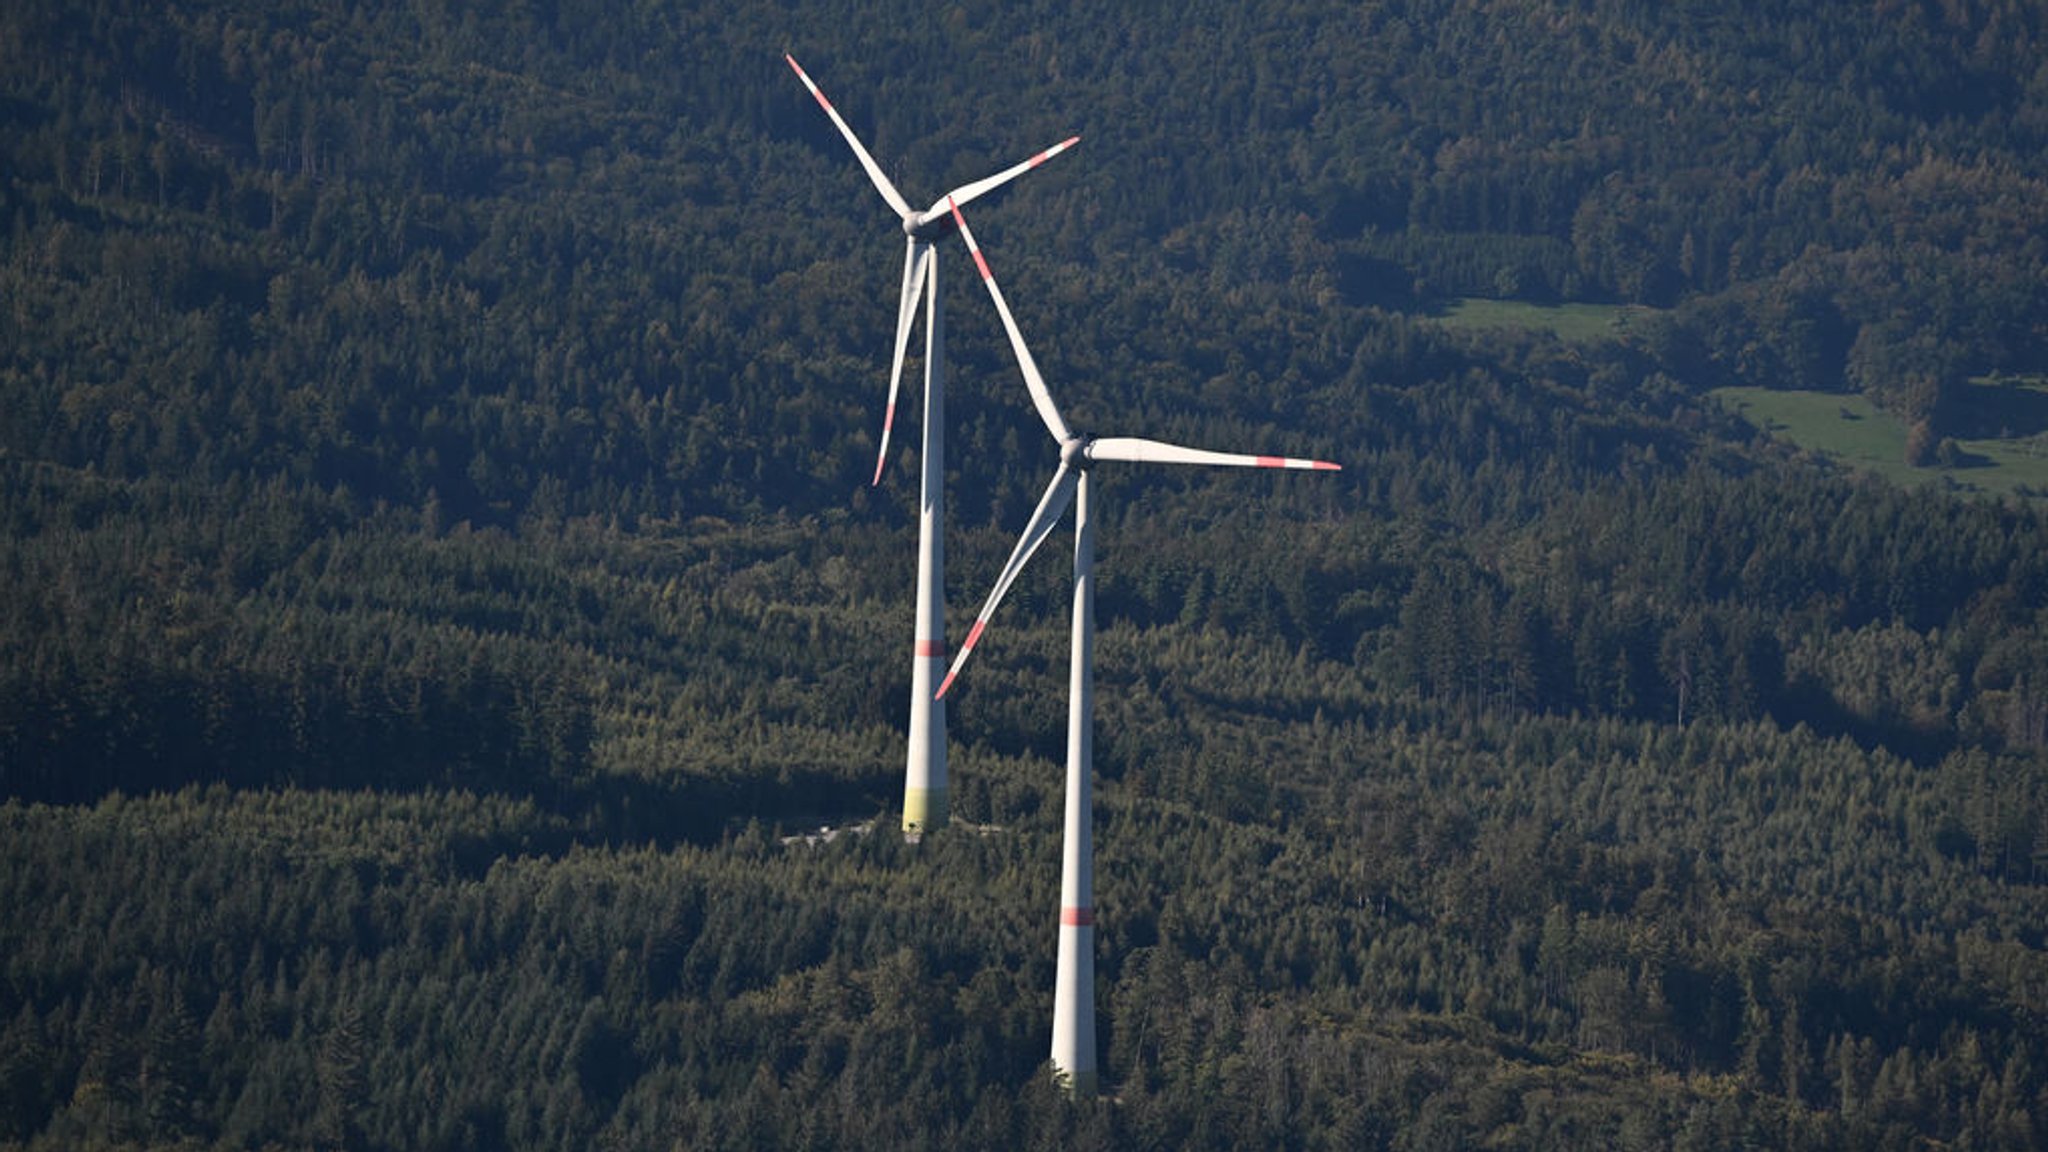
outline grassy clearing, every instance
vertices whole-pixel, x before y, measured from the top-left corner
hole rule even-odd
[[[1977,409],[2010,410],[2021,417],[2017,427],[2001,427],[1998,434],[1956,439],[1964,464],[1950,469],[1912,468],[1904,462],[1907,429],[1896,417],[1879,409],[1859,395],[1742,388],[1720,388],[1711,394],[1762,430],[1903,486],[1947,481],[1967,490],[1999,494],[2048,494],[2048,428],[2035,428],[2025,416],[2048,400],[2048,380],[2009,380],[1973,383],[1967,402]]]
[[[1719,389],[1711,394],[1764,431],[1901,486],[1946,482],[1968,491],[2048,498],[2048,376],[1978,378],[1955,397],[1955,441],[1962,464],[1948,468],[1914,468],[1905,463],[1907,430],[1899,420],[1858,395],[1735,387]],[[1548,333],[1570,343],[1595,343],[1622,338],[1632,322],[1655,314],[1655,310],[1633,305],[1546,304],[1464,297],[1428,317],[1449,329],[1474,331],[1510,329]]]
[[[1466,330],[1515,329],[1548,332],[1567,342],[1592,343],[1616,339],[1625,333],[1632,318],[1650,315],[1653,310],[1637,306],[1573,303],[1549,305],[1479,298],[1462,298],[1430,318],[1449,328]]]

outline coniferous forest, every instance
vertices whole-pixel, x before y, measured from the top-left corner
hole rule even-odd
[[[840,2],[12,0],[0,12],[0,1149],[543,1148],[2035,1149],[2048,1139],[2048,505],[1971,491],[1953,444],[1988,423],[2040,438],[2048,333],[2048,15],[2028,0],[1408,0],[951,5],[904,17]],[[1098,530],[1096,970],[1103,1095],[1072,1101],[1047,1073],[1065,739],[1068,574],[1057,560],[1027,570],[950,701],[954,826],[911,846],[896,834],[910,674],[919,405],[908,387],[882,485],[871,488],[901,260],[897,223],[780,55],[793,51],[916,204],[1078,132],[1082,144],[975,207],[974,224],[1064,411],[1090,430],[1341,461],[1336,476],[1117,469]],[[947,605],[956,642],[1029,515],[1051,465],[1000,325],[948,238]],[[1758,431],[1708,395],[1724,385],[1860,394],[1909,427],[1925,484],[1889,485]],[[1442,321],[1466,299],[1615,307],[1626,322],[1598,340]]]

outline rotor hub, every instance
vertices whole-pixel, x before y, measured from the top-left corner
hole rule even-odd
[[[1093,460],[1088,453],[1088,449],[1094,437],[1076,435],[1061,444],[1061,460],[1062,464],[1077,471],[1086,471],[1092,466]]]
[[[927,216],[914,214],[903,218],[901,227],[906,236],[915,240],[930,242],[955,229],[955,222],[950,212]]]

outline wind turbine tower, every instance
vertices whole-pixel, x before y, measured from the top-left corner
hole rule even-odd
[[[991,616],[1017,576],[1071,504],[1077,505],[1073,570],[1072,638],[1060,913],[1051,1058],[1055,1072],[1077,1096],[1093,1094],[1097,1078],[1094,1014],[1094,923],[1092,852],[1092,651],[1094,636],[1094,522],[1090,477],[1094,464],[1105,461],[1187,464],[1335,471],[1338,465],[1316,460],[1215,452],[1139,438],[1094,438],[1073,433],[1060,415],[1005,300],[957,205],[948,205],[1003,321],[1035,408],[1059,449],[1059,466],[937,693],[943,699],[982,635]]]
[[[878,485],[885,465],[906,350],[920,300],[925,304],[924,385],[915,631],[902,830],[910,839],[945,826],[949,818],[945,705],[931,687],[946,661],[943,613],[943,316],[935,241],[954,229],[956,217],[949,206],[972,202],[1079,142],[1076,135],[1000,172],[956,188],[921,213],[912,209],[830,102],[790,54],[784,58],[844,138],[878,192],[899,218],[906,242],[887,404],[873,482]]]

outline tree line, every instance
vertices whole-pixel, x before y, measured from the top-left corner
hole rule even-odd
[[[1718,383],[1861,388],[1944,436],[1983,426],[1971,376],[2040,371],[2039,16],[2012,2],[1726,12],[1725,6],[1370,4],[940,14],[879,30],[832,4],[788,16],[763,7],[197,5],[29,2],[0,15],[0,583],[0,1145],[47,1147],[1081,1146],[1086,1147],[2032,1147],[2042,1091],[2042,884],[2048,860],[2048,591],[2038,507],[1855,479],[1763,440],[1698,395]],[[1120,475],[1099,539],[1100,1027],[1111,1102],[1069,1103],[1043,1076],[1069,591],[1057,564],[1025,574],[951,711],[957,829],[911,849],[886,832],[813,844],[783,836],[882,817],[899,796],[913,554],[914,436],[870,489],[896,242],[836,135],[773,55],[792,46],[895,173],[942,188],[1079,129],[1086,142],[976,216],[1063,407],[1088,427],[1343,461],[1340,476]],[[1044,480],[1004,339],[967,278],[949,275],[949,601],[967,605],[998,571]],[[1613,341],[1451,332],[1429,314],[1449,294],[1658,304]]]

